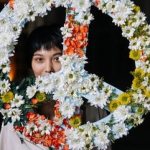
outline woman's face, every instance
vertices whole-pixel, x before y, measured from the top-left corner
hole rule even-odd
[[[36,77],[39,76],[45,75],[52,72],[56,72],[60,70],[61,68],[61,64],[59,60],[59,58],[62,54],[62,52],[59,48],[55,47],[57,48],[52,48],[49,50],[41,49],[35,52],[33,55],[31,63],[32,68],[33,72]]]

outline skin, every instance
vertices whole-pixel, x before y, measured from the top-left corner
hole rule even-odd
[[[41,49],[35,52],[33,55],[31,64],[33,72],[36,77],[38,76],[42,76],[50,73],[59,71],[61,68],[61,64],[59,60],[59,58],[62,54],[62,52],[59,48],[55,47],[56,48],[52,48],[49,50]]]

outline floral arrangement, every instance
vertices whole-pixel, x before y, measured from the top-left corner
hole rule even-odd
[[[11,0],[0,13],[0,75],[0,111],[3,115],[5,126],[9,121],[13,124],[16,131],[23,140],[28,140],[36,144],[41,144],[49,148],[62,149],[91,149],[94,147],[104,150],[106,149],[110,142],[123,136],[128,134],[128,130],[140,124],[143,120],[142,116],[150,110],[150,52],[150,27],[146,22],[146,16],[141,12],[139,7],[129,0],[44,0]],[[66,20],[63,28],[61,28],[63,36],[63,46],[64,54],[60,59],[62,66],[60,71],[49,75],[36,78],[25,79],[23,82],[23,87],[14,87],[9,78],[10,64],[9,58],[14,55],[14,47],[20,34],[22,29],[27,21],[34,21],[36,16],[43,16],[54,7],[58,7],[62,6],[66,8]],[[125,92],[120,91],[110,85],[106,84],[102,79],[93,74],[88,74],[88,72],[83,69],[86,62],[86,51],[88,31],[89,24],[93,17],[90,13],[90,6],[95,5],[98,9],[112,17],[113,22],[122,29],[122,36],[126,37],[129,41],[129,46],[130,52],[129,57],[134,60],[136,64],[136,68],[132,73],[134,77],[131,89]],[[94,123],[88,123],[81,125],[79,109],[84,102],[83,98],[86,98],[91,105],[109,110],[111,113],[106,117]],[[53,120],[50,120],[34,112],[34,107],[43,101],[53,100],[56,100],[55,111],[55,116]]]

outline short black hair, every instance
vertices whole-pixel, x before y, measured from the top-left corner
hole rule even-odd
[[[63,48],[62,41],[63,43],[63,41],[61,32],[60,27],[59,25],[53,25],[49,26],[43,26],[39,27],[32,31],[27,40],[26,55],[27,55],[28,67],[31,68],[31,63],[33,55],[36,51],[41,50],[39,49],[51,50],[51,48],[59,48],[61,51]]]
[[[13,81],[17,84],[25,78],[31,76],[32,74],[32,70],[31,63],[34,53],[42,48],[49,51],[52,48],[58,48],[61,50],[63,50],[63,44],[62,46],[63,39],[60,28],[61,28],[61,26],[56,24],[52,25],[42,26],[36,28],[27,36],[25,36],[27,35],[22,33],[20,37],[18,45],[16,46],[15,59],[14,57],[15,67],[15,72]]]

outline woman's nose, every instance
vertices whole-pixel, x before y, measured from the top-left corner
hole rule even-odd
[[[47,62],[46,65],[45,72],[48,73],[54,72],[53,64],[51,62]]]

